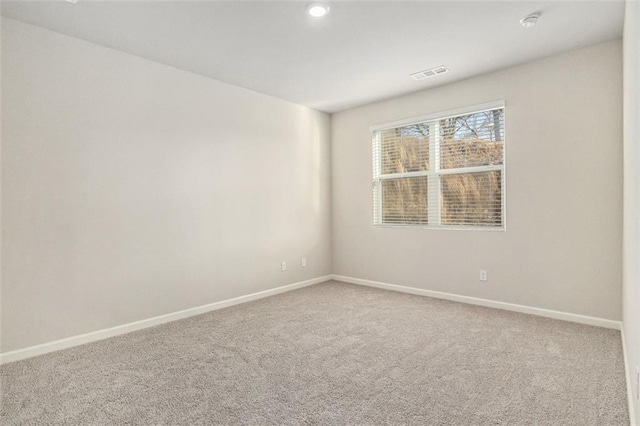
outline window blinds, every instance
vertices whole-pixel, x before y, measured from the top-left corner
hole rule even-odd
[[[504,125],[504,103],[474,111],[456,114],[446,114],[373,130],[373,151],[374,225],[419,225],[433,227],[481,227],[504,228],[504,148],[505,144]]]

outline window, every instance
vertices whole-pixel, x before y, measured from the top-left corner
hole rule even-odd
[[[374,225],[414,225],[441,228],[459,228],[504,229],[505,197],[505,158],[504,103],[500,102],[383,125],[372,128],[373,154]]]

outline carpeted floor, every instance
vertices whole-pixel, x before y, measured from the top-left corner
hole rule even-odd
[[[285,425],[313,424],[516,425],[629,425],[620,335],[617,331],[341,283],[329,282],[195,317],[23,361],[1,366],[1,424],[160,424],[183,425],[210,424],[258,424]]]

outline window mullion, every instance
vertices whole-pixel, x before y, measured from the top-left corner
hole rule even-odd
[[[460,174],[473,173],[478,173],[494,171],[501,171],[505,168],[503,164],[497,164],[499,165],[480,166],[460,168],[450,169],[438,169],[438,175]]]
[[[420,171],[416,172],[412,172],[398,173],[386,174],[378,176],[378,179],[382,180],[387,179],[399,179],[404,178],[421,177],[430,175],[430,172],[426,171]]]
[[[429,225],[441,225],[441,195],[441,182],[439,173],[440,167],[440,131],[439,120],[429,122],[429,167],[430,173],[428,176],[428,221]]]

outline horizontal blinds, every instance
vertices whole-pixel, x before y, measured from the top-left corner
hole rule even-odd
[[[504,107],[444,118],[373,131],[374,205],[374,223],[405,225],[502,227],[504,222]]]
[[[382,223],[399,224],[428,224],[428,177],[413,177],[411,178],[387,179],[381,182],[382,201],[383,200],[381,216],[382,216]]]
[[[405,173],[423,171],[429,170],[429,125],[425,123],[420,123],[403,127],[384,130],[380,132],[381,174],[386,174]]]
[[[439,121],[440,130],[439,135],[440,169],[447,169],[496,165],[504,164],[504,108],[448,118]]]
[[[502,222],[502,171],[492,171],[490,172],[443,175],[441,179],[441,225],[449,225],[492,226],[501,226]]]

